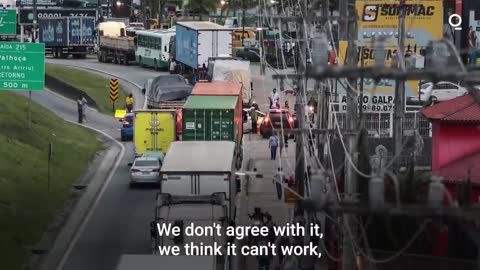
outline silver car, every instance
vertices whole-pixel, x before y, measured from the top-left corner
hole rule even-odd
[[[152,157],[140,157],[136,158],[130,170],[130,175],[131,183],[129,184],[133,185],[137,183],[156,183],[160,182],[160,163],[158,158]]]

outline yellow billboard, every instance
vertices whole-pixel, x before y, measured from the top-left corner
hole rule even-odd
[[[373,37],[385,36],[388,39],[397,39],[398,35],[400,7],[400,0],[356,0],[356,10],[359,17],[358,26],[358,38],[364,46],[370,45],[362,42],[369,42]],[[405,21],[406,37],[406,42],[410,41],[418,46],[426,46],[429,41],[442,38],[443,32],[443,0],[406,0],[406,5],[405,9],[406,15]]]
[[[364,66],[369,66],[375,64],[373,45],[373,41],[381,38],[384,40],[385,60],[385,66],[390,66],[394,55],[398,49],[398,34],[400,7],[400,0],[356,0],[356,9],[358,16],[358,64],[360,67],[362,58]],[[410,52],[413,55],[424,55],[424,50],[430,41],[442,39],[443,33],[443,0],[406,0],[405,39],[404,53]],[[383,80],[377,83],[367,78],[364,82],[364,91],[369,92],[373,91],[388,94],[393,94],[395,90],[395,81],[391,80]],[[406,81],[406,94],[409,96],[418,96],[419,81]],[[348,43],[345,41],[339,41],[339,64],[344,64],[345,60]]]

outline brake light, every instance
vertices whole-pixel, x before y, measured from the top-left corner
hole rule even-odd
[[[293,118],[290,116],[288,116],[288,121],[291,123],[293,123]]]
[[[131,171],[132,173],[139,172],[141,171],[137,169],[131,169]]]

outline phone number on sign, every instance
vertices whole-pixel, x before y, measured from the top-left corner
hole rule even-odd
[[[364,105],[362,106],[362,110],[365,112],[392,112],[393,110],[393,105],[389,105],[387,104],[385,105]],[[347,111],[347,105],[345,104],[346,105],[342,105],[342,111]]]

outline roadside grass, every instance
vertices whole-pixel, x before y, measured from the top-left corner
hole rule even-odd
[[[113,107],[109,95],[109,79],[78,69],[57,65],[45,64],[45,73],[60,80],[83,91],[96,102],[100,112],[105,113],[113,113]],[[116,109],[124,108],[125,93],[120,86],[119,97],[115,105]]]
[[[90,161],[94,158],[96,152],[102,148],[101,142],[97,141],[95,133],[62,120],[36,103],[32,103],[32,125],[30,131],[27,127],[27,99],[18,95],[4,91],[0,91],[0,98],[2,102],[0,109],[0,247],[2,269],[20,270],[23,264],[31,253],[30,249],[41,239],[43,233],[54,219],[56,213],[63,209],[64,204],[69,196],[72,185],[86,170]],[[53,156],[51,162],[51,178],[50,193],[47,188],[48,146],[50,140],[53,145]]]

